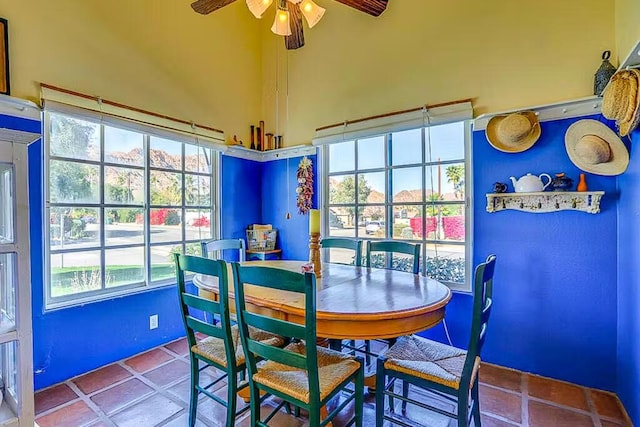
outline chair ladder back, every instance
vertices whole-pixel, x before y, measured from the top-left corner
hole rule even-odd
[[[479,264],[476,268],[474,276],[474,294],[472,320],[472,325],[469,344],[461,381],[470,381],[476,358],[480,355],[485,340],[488,323],[492,307],[492,286],[496,255],[489,255],[484,263]]]
[[[410,243],[406,242],[385,240],[386,241],[369,241],[367,246],[365,264],[367,267],[371,267],[371,252],[384,252],[393,254],[394,253],[400,253],[410,255],[412,256],[412,270],[413,274],[418,274],[420,266],[419,259],[420,259],[421,245],[420,243]]]
[[[208,336],[222,339],[226,338],[221,326],[212,325],[211,323],[204,322],[196,317],[190,315],[186,315],[185,319],[188,329],[195,334],[197,332]],[[211,311],[207,312],[211,314]]]
[[[182,296],[183,303],[190,307],[203,311],[213,313],[220,314],[221,310],[221,304],[218,302],[206,299],[183,291]]]
[[[244,262],[246,257],[245,252],[245,243],[243,239],[224,239],[220,240],[213,240],[205,241],[201,242],[202,256],[206,258],[210,258],[210,255],[214,252],[226,250],[235,249],[239,250],[239,262]]]
[[[316,343],[316,288],[315,275],[310,273],[303,274],[269,267],[259,267],[243,266],[234,262],[234,291],[241,339],[244,347],[249,350],[245,352],[250,382],[257,369],[258,356],[263,359],[306,370],[308,374],[309,390],[319,395],[318,365]],[[299,324],[280,319],[273,319],[250,312],[246,309],[245,294],[245,284],[253,286],[264,287],[304,294],[305,304],[305,319],[304,326]],[[285,336],[305,339],[306,344],[306,355],[302,355],[283,348],[269,347],[250,338],[248,326],[257,327],[265,331]]]
[[[282,336],[299,339],[306,339],[307,336],[305,327],[301,325],[286,321],[250,312],[245,309],[243,313],[244,318],[247,325],[266,331],[272,332]]]
[[[298,293],[306,293],[307,284],[303,275],[299,273],[270,267],[254,266],[240,266],[242,283],[275,289],[288,291]],[[238,279],[234,274],[234,280]],[[315,289],[315,279],[313,285]],[[310,274],[311,276],[316,277]]]
[[[225,343],[225,349],[227,360],[235,360],[235,352],[231,335],[231,322],[228,303],[228,282],[227,267],[225,261],[214,260],[188,255],[174,254],[181,313],[187,334],[187,338],[190,348],[197,344],[195,333],[198,332],[211,337],[222,339]],[[185,284],[185,272],[208,275],[217,277],[220,297],[218,302],[208,300],[187,292]],[[220,321],[216,326],[199,319],[192,314],[190,309],[199,310],[212,316],[219,315]]]
[[[336,248],[354,250],[354,266],[362,266],[362,240],[357,239],[333,237],[322,239],[321,244],[322,249]]]

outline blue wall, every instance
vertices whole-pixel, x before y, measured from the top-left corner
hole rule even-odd
[[[262,187],[262,221],[273,225],[278,231],[278,244],[282,251],[282,259],[308,260],[309,251],[308,246],[309,220],[308,215],[300,215],[297,211],[295,190],[297,186],[296,170],[302,157],[293,158],[268,162],[263,164]],[[314,177],[314,194],[312,204],[314,208],[318,208],[317,197],[318,180],[317,167],[317,155],[307,157],[312,160]],[[291,194],[287,198],[287,161],[289,166],[288,187]],[[287,211],[291,215],[290,219],[286,219]]]
[[[221,232],[221,238],[246,239],[246,230],[248,225],[256,223],[262,223],[262,202],[263,198],[261,192],[262,184],[262,163],[223,155],[220,162],[221,172],[220,176]],[[237,261],[237,253],[227,255],[226,253],[222,256],[227,260]]]
[[[565,172],[577,182],[580,171],[571,162],[566,154],[564,138],[567,127],[577,119],[541,123],[542,136],[530,150],[519,154],[508,154],[497,151],[489,145],[483,132],[475,132],[473,136],[474,186],[474,264],[481,262],[490,252],[497,255],[494,295],[495,305],[484,355],[487,361],[596,388],[614,391],[616,386],[615,356],[616,352],[617,228],[616,201],[619,197],[615,178],[585,174],[589,190],[605,190],[600,215],[574,211],[538,214],[507,210],[495,213],[486,213],[485,195],[496,181],[507,182],[510,175],[518,178],[528,172],[536,174]]]
[[[185,335],[180,315],[175,287],[171,286],[126,296],[48,312],[44,313],[44,272],[42,263],[44,256],[42,193],[42,169],[43,149],[40,141],[29,146],[29,164],[32,278],[35,388],[40,389],[162,344]],[[249,224],[266,222],[263,218],[262,191],[266,191],[266,196],[273,199],[269,186],[263,185],[262,163],[225,156],[221,156],[220,168],[221,234],[222,238],[244,238],[246,228]],[[20,119],[4,125],[40,133],[40,124],[36,123],[29,128],[20,127]],[[148,330],[148,319],[151,314],[159,314],[159,328]],[[303,226],[296,213],[291,221]],[[292,158],[291,163],[294,173],[296,164]],[[229,254],[229,260],[235,260],[234,254]],[[290,187],[295,191],[295,183]]]
[[[640,153],[638,146],[640,139],[640,129],[632,135],[631,160],[628,170],[618,180],[620,190],[618,244],[619,244],[618,258],[618,320],[617,343],[617,367],[618,373],[617,392],[632,420],[635,425],[640,425],[640,272],[638,267],[640,256],[640,199],[638,195],[640,191],[640,164],[636,158]]]
[[[40,141],[29,146],[29,193],[31,237],[32,297],[34,348],[34,388],[39,389],[157,346],[184,335],[183,323],[180,317],[176,290],[173,286],[126,296],[48,312],[44,312],[43,228],[44,214],[42,207],[42,169],[43,149]],[[153,314],[159,314],[159,328],[149,331],[149,317]]]
[[[617,192],[616,178],[586,175],[590,189],[606,190],[600,215],[568,211],[546,214],[533,214],[511,211],[485,213],[485,195],[496,181],[506,182],[511,175],[565,172],[576,180],[580,171],[568,160],[564,146],[564,133],[574,119],[542,123],[542,137],[530,151],[514,155],[498,152],[487,143],[483,131],[473,134],[474,188],[474,265],[491,253],[498,255],[495,283],[495,303],[484,359],[494,363],[606,390],[617,390],[636,421],[640,389],[638,357],[640,324],[638,316],[638,280],[634,267],[634,244],[640,237],[640,227],[633,224],[640,210],[629,189],[640,185],[639,172],[632,167],[620,179],[626,192]],[[171,340],[183,334],[172,287],[43,314],[42,246],[41,175],[42,160],[41,143],[30,146],[30,170],[33,284],[35,385],[41,388]],[[308,217],[299,215],[295,203],[295,171],[301,158],[289,159],[289,183],[291,194],[287,202],[286,159],[263,163],[223,156],[221,162],[221,237],[244,238],[246,226],[252,223],[271,223],[279,232],[279,244],[286,259],[307,259]],[[472,296],[457,292],[447,310],[447,321],[455,345],[467,346]],[[160,314],[160,329],[148,331],[149,314]],[[621,199],[619,236],[616,206],[617,198]],[[443,340],[442,327],[427,333]],[[317,178],[316,156],[311,156]],[[621,373],[616,384],[616,370]],[[292,219],[284,218],[288,210]],[[616,335],[617,321],[621,329]],[[620,261],[617,255],[619,240]]]
[[[565,150],[564,135],[569,125],[577,119],[541,123],[542,136],[530,150],[517,154],[508,154],[497,151],[489,145],[483,131],[473,133],[474,266],[493,252],[497,255],[494,289],[494,304],[483,359],[496,364],[588,386],[612,391],[616,390],[616,295],[617,247],[616,178],[585,174],[590,190],[604,190],[606,194],[601,205],[602,212],[596,215],[572,211],[538,214],[508,210],[495,213],[486,213],[486,193],[491,191],[494,182],[508,182],[512,192],[509,176],[519,177],[529,172],[536,174],[564,172],[576,182],[580,172],[570,161]],[[455,293],[446,316],[454,345],[465,347],[468,340],[472,295]],[[444,338],[442,328],[437,327],[427,334],[440,340]]]

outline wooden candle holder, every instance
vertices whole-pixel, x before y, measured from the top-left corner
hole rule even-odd
[[[310,233],[309,242],[309,262],[313,264],[316,277],[319,278],[321,277],[321,265],[320,242],[320,233]]]

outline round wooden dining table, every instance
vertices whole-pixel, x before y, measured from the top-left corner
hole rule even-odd
[[[325,263],[322,267],[321,278],[316,279],[316,325],[318,337],[329,339],[352,339],[356,340],[384,338],[393,338],[422,331],[431,327],[443,319],[446,306],[452,296],[448,287],[437,281],[420,275],[392,270]],[[264,288],[245,286],[245,297],[249,310],[296,323],[304,324],[304,295]],[[217,279],[210,276],[196,275],[193,280],[202,297],[218,300]],[[241,263],[247,266],[266,266],[299,272],[304,261],[253,261]],[[231,284],[229,297],[233,300],[233,288]],[[233,311],[236,305],[231,301],[230,306]]]

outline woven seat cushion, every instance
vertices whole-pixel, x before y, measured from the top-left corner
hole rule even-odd
[[[227,364],[224,341],[215,337],[208,337],[191,347],[191,351],[199,355],[207,358],[221,365],[226,368]],[[283,338],[277,335],[263,331],[257,328],[249,327],[249,333],[252,339],[256,340],[268,345],[277,346],[282,346],[285,342]],[[235,350],[236,366],[243,364],[245,361],[245,356],[239,334],[239,329],[237,325],[231,326],[231,334],[232,340]]]
[[[258,367],[258,371],[253,377],[254,381],[264,385],[306,403],[309,403],[309,387],[307,371],[268,360],[264,365]],[[319,386],[321,400],[325,398],[342,382],[358,370],[360,365],[358,361],[348,355],[322,347],[317,347]],[[306,354],[305,344],[301,342],[288,344],[284,349],[300,354]]]
[[[463,369],[467,353],[467,351],[416,336],[406,336],[400,338],[386,353],[385,369],[396,371],[444,385],[458,390]],[[474,382],[480,362],[480,358],[476,357],[470,384]]]

